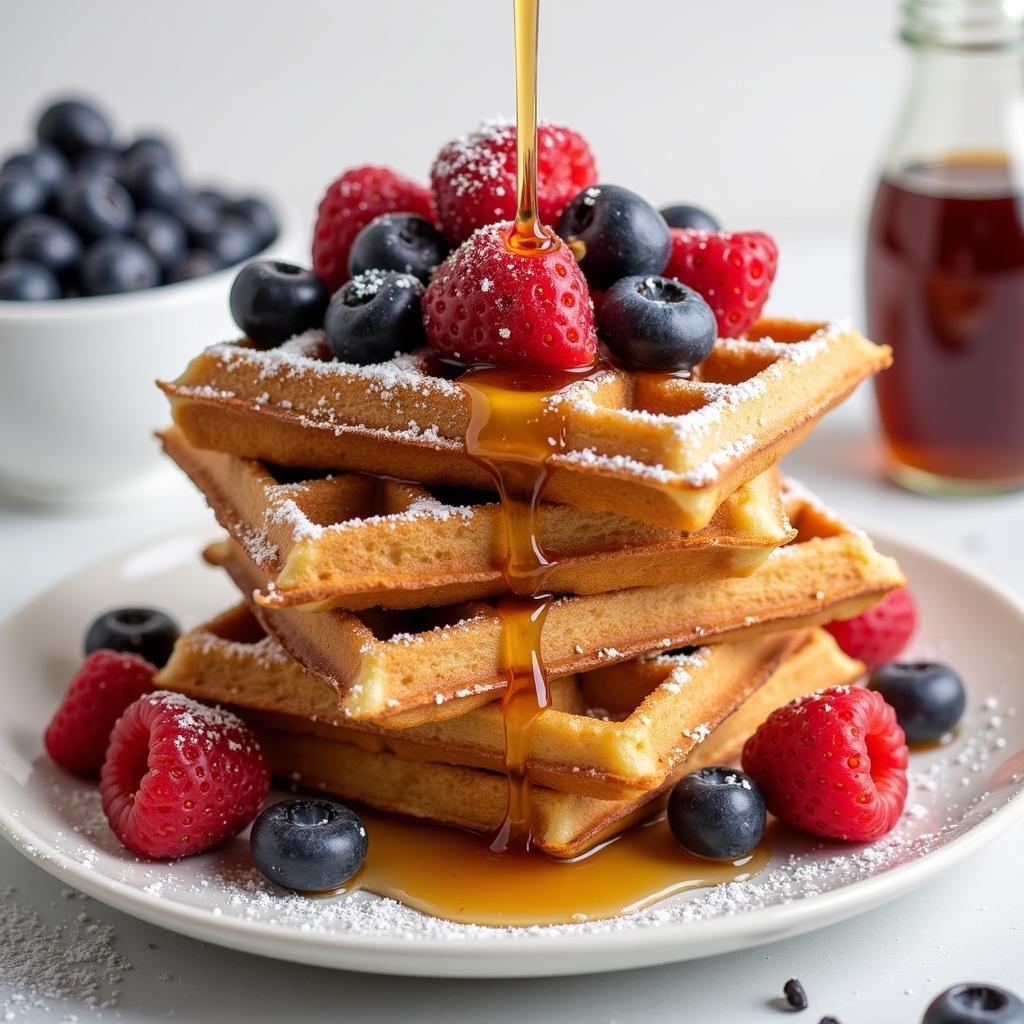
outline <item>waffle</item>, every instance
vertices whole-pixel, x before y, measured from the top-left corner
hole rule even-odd
[[[499,503],[486,492],[431,491],[420,485],[350,473],[305,479],[256,461],[192,447],[174,428],[159,434],[165,449],[205,495],[220,522],[270,581],[255,600],[268,607],[300,606],[307,610],[386,608],[420,608],[495,597],[508,590],[500,566],[504,534]],[[730,495],[706,529],[690,535],[613,514],[542,502],[537,515],[541,546],[558,559],[544,586],[557,593],[597,593],[625,587],[749,575],[774,548],[794,537],[783,510],[776,473],[769,471]]]
[[[789,485],[786,511],[799,533],[795,541],[778,549],[747,578],[624,590],[605,594],[563,597],[551,603],[541,641],[541,656],[551,679],[593,669],[651,652],[815,625],[860,613],[904,580],[896,562],[877,553],[866,536],[843,523],[803,491]],[[305,613],[289,608],[267,608],[250,602],[262,626],[307,670],[335,687],[343,716],[401,728],[460,715],[494,698],[505,685],[501,621],[493,604],[481,602],[408,612],[385,611]],[[225,568],[248,599],[267,582],[241,549],[229,541],[208,548],[207,560]]]
[[[820,416],[845,398],[860,381],[890,364],[890,349],[872,344],[847,326],[765,319],[743,340],[721,339],[691,380],[687,375],[632,372],[607,366],[557,392],[543,404],[546,433],[554,444],[547,460],[546,497],[555,502],[622,514],[683,531],[703,530],[728,494],[772,466],[805,437]],[[170,398],[174,419],[191,444],[284,466],[360,471],[430,484],[493,488],[488,474],[466,456],[465,445],[470,402],[459,385],[436,372],[440,364],[425,350],[366,367],[334,362],[321,332],[308,332],[274,349],[262,350],[246,340],[212,346],[192,361],[180,379],[160,385]]]
[[[386,811],[488,833],[501,824],[506,810],[507,784],[505,777],[495,772],[434,761],[408,760],[386,749],[372,749],[319,735],[294,732],[291,722],[275,725],[275,717],[240,709],[239,713],[249,721],[275,774],[288,781],[315,788]],[[573,858],[661,808],[668,790],[689,764],[683,761],[656,789],[628,800],[608,800],[536,786],[531,791],[533,841],[544,853],[557,858]],[[850,681],[850,664],[821,632],[816,632],[784,662],[758,692],[774,707],[796,689],[816,689]]]

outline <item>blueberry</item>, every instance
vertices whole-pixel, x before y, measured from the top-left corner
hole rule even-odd
[[[212,227],[189,231],[189,237],[196,246],[214,255],[223,267],[234,265],[256,254],[260,248],[255,229],[251,224],[239,217],[231,214],[219,214]]]
[[[130,196],[124,187],[111,177],[80,171],[72,175],[59,194],[58,207],[61,216],[86,239],[90,240],[127,233],[134,217],[134,205]]]
[[[809,1002],[805,989],[801,982],[798,979],[792,978],[787,981],[783,987],[783,991],[786,1002],[789,1007],[794,1010],[801,1011],[808,1008]]]
[[[143,209],[154,209],[173,214],[180,207],[185,191],[180,175],[172,163],[164,159],[143,152],[132,157],[124,158],[120,170],[119,179],[128,190],[136,206]]]
[[[143,245],[133,239],[117,236],[111,236],[95,242],[82,259],[80,270],[80,282],[85,295],[103,295],[130,292],[155,287],[160,281],[160,271],[155,259]]]
[[[701,768],[684,776],[673,789],[668,805],[668,822],[674,837],[687,851],[697,856],[712,859],[734,860],[750,854],[763,838],[766,822],[765,803],[757,786],[748,776],[738,770],[720,766]]]
[[[956,726],[963,714],[966,706],[966,696],[962,680],[954,670],[942,664],[922,662],[890,662],[879,667],[870,675],[869,688],[877,691],[893,708],[909,743],[925,743],[937,740]]]
[[[65,155],[70,156],[88,149],[101,149],[110,146],[113,134],[107,118],[93,105],[83,100],[69,98],[54,103],[44,110],[37,124],[36,134],[40,141],[51,144]]]
[[[449,247],[442,233],[427,220],[409,213],[389,213],[376,217],[360,231],[353,242],[349,256],[349,274],[354,277],[370,269],[393,270],[414,275],[426,285],[432,272],[447,256]]]
[[[138,655],[157,667],[164,667],[181,632],[174,620],[159,610],[139,607],[115,609],[102,614],[89,626],[84,639],[84,651],[86,655],[98,649],[106,649]]]
[[[143,157],[147,159],[158,159],[172,164],[176,163],[173,147],[166,139],[158,135],[143,135],[135,138],[123,151],[122,156],[127,160]]]
[[[118,175],[121,163],[120,152],[112,147],[107,148],[87,150],[74,157],[72,163],[74,172],[89,173],[102,176],[116,178]]]
[[[12,169],[25,171],[42,184],[47,196],[51,195],[62,185],[71,171],[66,159],[57,149],[45,143],[40,143],[33,149],[12,155],[4,162],[0,171]]]
[[[137,216],[132,227],[132,236],[146,247],[162,269],[167,270],[177,265],[185,258],[187,249],[187,238],[183,225],[169,214],[156,210],[142,210]]]
[[[178,212],[178,216],[190,236],[194,241],[195,236],[205,234],[216,229],[220,221],[223,210],[220,204],[215,202],[207,195],[197,192],[187,192],[181,202]]]
[[[3,240],[3,259],[22,259],[43,265],[57,276],[67,276],[77,264],[81,256],[83,247],[78,235],[60,219],[43,214],[39,214],[20,221],[10,228]]]
[[[597,314],[598,333],[612,353],[633,367],[649,370],[665,371],[690,369],[707,357],[718,335],[714,313],[699,293],[675,280],[652,276],[634,276],[621,279],[608,290]]]
[[[47,199],[47,189],[38,179],[23,168],[14,167],[0,172],[0,231],[16,221],[36,213],[42,209]]]
[[[12,259],[0,262],[0,301],[36,301],[57,299],[61,296],[61,287],[56,277],[46,266],[26,260]]]
[[[172,266],[165,274],[165,283],[172,284],[190,280],[209,275],[223,268],[221,263],[213,254],[197,249],[192,249],[183,258]]]
[[[322,325],[329,298],[327,286],[311,271],[281,261],[255,261],[244,266],[236,277],[230,291],[230,309],[236,323],[252,340],[265,345],[276,345],[299,333]]]
[[[644,274],[660,274],[669,259],[671,240],[668,227],[659,213],[641,197],[622,187],[611,185],[596,185],[583,190],[567,206],[559,221],[558,234],[570,244],[589,283],[596,288],[606,289],[623,277]]]
[[[665,207],[660,210],[661,215],[670,228],[689,229],[694,229],[712,232],[720,231],[720,224],[713,216],[706,211],[696,206],[684,204],[677,204]]]
[[[284,887],[302,892],[321,892],[336,889],[350,879],[361,867],[367,854],[368,842],[366,830],[360,818],[344,804],[319,798],[285,800],[266,808],[253,824],[250,837],[252,857],[257,867],[267,879]]]
[[[922,1024],[1024,1024],[1024,1002],[1012,992],[985,983],[962,983],[949,988],[936,997],[928,1007],[922,1020]]]
[[[421,300],[424,290],[422,282],[412,275],[391,271],[369,270],[350,280],[334,294],[328,307],[324,323],[326,336],[334,355],[343,362],[368,364],[386,361],[399,352],[410,351],[425,344],[426,339],[422,321]]]
[[[275,240],[280,230],[277,216],[272,208],[268,203],[256,196],[248,196],[230,204],[227,211],[247,222],[255,232],[260,249],[265,248]]]

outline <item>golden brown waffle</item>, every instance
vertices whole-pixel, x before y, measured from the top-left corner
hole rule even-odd
[[[552,682],[552,703],[531,727],[528,775],[536,784],[602,799],[628,799],[657,788],[712,730],[732,725],[726,716],[757,699],[756,691],[788,655],[808,641],[805,630],[750,638],[680,653],[652,656]],[[239,606],[182,636],[157,684],[207,702],[244,707],[257,722],[261,713],[275,715],[275,728],[307,733],[376,750],[388,750],[407,760],[439,761],[501,772],[504,754],[503,721],[499,702],[492,702],[459,717],[398,731],[342,718],[330,689],[309,675],[264,633],[245,606]],[[862,666],[845,658],[824,632],[816,642],[838,675],[845,664],[849,681],[862,674]]]
[[[786,509],[799,534],[794,542],[777,550],[748,578],[625,590],[602,594],[559,598],[550,606],[541,642],[542,659],[552,679],[627,660],[649,652],[809,626],[859,614],[890,590],[905,582],[896,562],[877,553],[866,536],[843,523],[806,494],[790,488]],[[401,728],[457,716],[494,698],[505,685],[501,621],[493,604],[478,602],[412,612],[383,611],[306,613],[293,609],[252,606],[262,625],[305,668],[336,688],[343,716]],[[247,599],[266,582],[241,549],[229,542],[208,548],[207,559],[227,569]]]
[[[476,768],[406,759],[386,749],[372,749],[319,735],[298,733],[265,714],[248,712],[243,708],[238,712],[251,723],[274,773],[286,780],[318,789],[386,811],[483,832],[494,831],[502,821],[506,810],[507,782],[504,775]],[[663,803],[668,790],[689,765],[684,761],[654,790],[628,801],[607,800],[535,786],[531,792],[533,841],[543,852],[558,858],[574,857],[656,811]],[[850,664],[821,633],[814,633],[778,669],[759,691],[772,706],[782,703],[794,688],[816,689],[849,682]]]
[[[206,496],[218,519],[270,582],[256,600],[267,607],[302,606],[305,610],[385,608],[420,608],[493,597],[508,591],[500,566],[503,538],[500,504],[486,492],[453,493],[420,485],[354,474],[299,478],[256,461],[191,446],[176,428],[160,433],[164,448]],[[692,535],[612,514],[543,502],[538,511],[538,533],[543,548],[558,560],[544,587],[558,593],[595,593],[624,588],[748,575],[778,546],[794,537],[784,512],[774,470],[746,484],[726,499],[707,528]]]
[[[692,378],[608,368],[566,387],[546,403],[544,415],[552,418],[551,436],[561,438],[549,452],[546,495],[551,501],[622,514],[681,530],[702,530],[728,495],[772,466],[803,439],[820,416],[846,397],[860,381],[889,365],[892,353],[843,325],[766,320],[755,326],[747,340],[722,339]],[[428,483],[492,489],[491,478],[465,455],[465,439],[469,418],[468,398],[458,384],[434,372],[439,364],[426,350],[367,367],[334,362],[320,332],[310,332],[274,349],[263,350],[246,341],[212,346],[192,361],[178,381],[160,384],[170,399],[175,421],[191,444],[282,465],[331,470],[352,470]]]

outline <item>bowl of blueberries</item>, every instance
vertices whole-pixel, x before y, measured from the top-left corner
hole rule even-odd
[[[104,112],[94,103],[67,97],[47,105],[36,121],[34,139],[0,157],[0,438],[0,489],[24,498],[56,501],[115,495],[136,487],[161,468],[151,431],[166,419],[166,407],[153,381],[177,374],[196,348],[233,334],[226,295],[239,265],[258,255],[288,255],[293,246],[273,206],[257,195],[194,186],[183,176],[175,148],[160,134],[119,137]]]

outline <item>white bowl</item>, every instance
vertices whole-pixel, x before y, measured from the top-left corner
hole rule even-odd
[[[20,498],[48,502],[73,502],[121,495],[145,482],[163,468],[152,431],[168,421],[168,404],[153,382],[178,376],[190,358],[207,345],[237,335],[228,309],[228,294],[238,266],[202,278],[125,295],[36,302],[0,301],[0,489]],[[298,247],[292,220],[283,220],[280,238],[258,257],[296,258]]]

